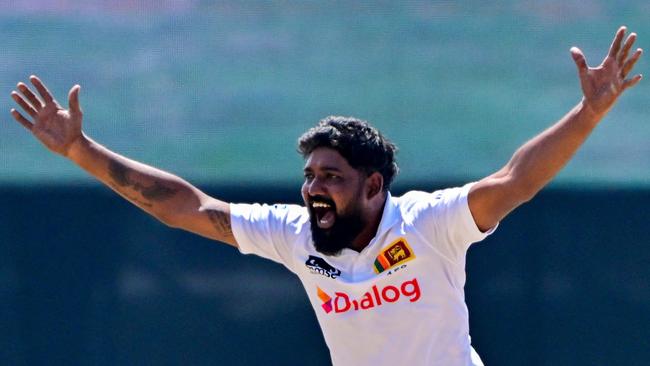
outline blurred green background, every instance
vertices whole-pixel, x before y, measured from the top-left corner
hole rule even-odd
[[[574,64],[567,50],[575,44],[583,49],[591,66],[601,61],[619,24],[639,33],[638,47],[646,46],[650,35],[650,4],[646,1],[611,2],[605,1],[436,1],[345,1],[323,2],[301,1],[175,1],[0,2],[0,27],[4,40],[0,85],[5,94],[3,132],[0,136],[0,182],[54,182],[89,181],[82,171],[61,159],[50,156],[7,113],[14,103],[8,96],[15,83],[37,73],[64,104],[70,86],[81,83],[86,132],[98,141],[123,154],[176,173],[195,182],[235,183],[243,180],[262,183],[300,184],[302,159],[295,153],[296,137],[327,115],[351,115],[371,121],[399,145],[400,182],[439,181],[465,181],[479,178],[501,167],[519,145],[556,120],[578,102],[581,96]],[[650,184],[650,123],[650,87],[646,81],[627,93],[565,171],[557,178],[558,183],[646,185]],[[642,58],[635,71],[645,72],[648,61]]]
[[[522,143],[557,120],[581,99],[575,67],[568,51],[575,44],[583,49],[591,66],[600,62],[621,23],[639,34],[638,46],[650,50],[650,2],[593,1],[315,1],[87,0],[0,0],[0,28],[3,44],[0,90],[4,90],[0,161],[0,365],[326,365],[331,362],[312,309],[297,278],[278,265],[252,256],[241,256],[233,248],[162,225],[97,183],[66,160],[52,155],[10,117],[11,90],[31,74],[39,74],[63,104],[70,86],[81,83],[86,133],[113,150],[188,178],[208,193],[233,202],[299,202],[302,160],[294,150],[299,135],[326,115],[353,115],[371,121],[400,146],[398,157],[402,170],[392,191],[397,195],[414,188],[430,190],[477,179],[500,168]],[[494,235],[468,250],[466,296],[473,344],[487,365],[646,365],[650,355],[650,235],[646,219],[650,200],[650,85],[646,79],[626,94],[553,184],[506,218]],[[648,61],[643,57],[635,69],[646,74]]]

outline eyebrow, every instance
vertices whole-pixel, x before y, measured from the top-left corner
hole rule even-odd
[[[336,167],[332,166],[324,166],[319,169],[325,171],[330,171],[340,173],[342,173],[342,170]],[[302,170],[305,172],[312,172],[313,170],[313,169],[309,167],[306,167]]]

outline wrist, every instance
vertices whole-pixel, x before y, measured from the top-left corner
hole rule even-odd
[[[90,147],[92,140],[88,137],[82,132],[69,146],[65,154],[66,157],[74,162],[79,162],[80,158],[84,156]]]
[[[591,124],[595,125],[599,123],[606,113],[607,112],[597,112],[587,101],[584,97],[583,97],[577,108],[578,112],[583,118],[585,120]]]

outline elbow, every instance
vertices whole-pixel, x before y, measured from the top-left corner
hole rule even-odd
[[[178,224],[176,219],[171,215],[163,213],[159,213],[153,216],[158,220],[158,221],[167,226],[171,228],[178,228]]]
[[[181,228],[183,220],[186,215],[182,210],[176,209],[170,209],[168,208],[163,210],[159,210],[153,214],[156,219],[163,224],[171,228]]]
[[[527,179],[526,176],[522,176],[513,171],[509,171],[506,175],[506,185],[510,194],[511,199],[516,202],[517,206],[528,202],[534,198],[543,186],[530,179]]]
[[[535,192],[528,192],[522,193],[519,197],[519,205],[525,204],[526,203],[530,201],[536,196],[537,192],[538,191],[533,191]]]
[[[197,218],[201,208],[200,202],[192,197],[185,196],[184,198],[180,198],[166,204],[159,206],[154,215],[157,220],[169,227],[182,229],[186,227],[188,223]]]
[[[523,181],[518,182],[514,183],[511,192],[513,192],[514,199],[518,202],[518,206],[519,205],[526,203],[532,200],[537,194],[541,188],[536,185],[529,182]]]

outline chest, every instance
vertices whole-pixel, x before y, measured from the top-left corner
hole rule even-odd
[[[298,266],[296,271],[315,308],[322,307],[325,312],[345,312],[357,310],[367,310],[388,305],[436,303],[438,299],[462,296],[465,279],[464,269],[437,253],[432,243],[425,240],[416,232],[405,230],[395,230],[384,235],[360,253],[348,250],[337,256],[325,256],[306,246],[295,253]]]

